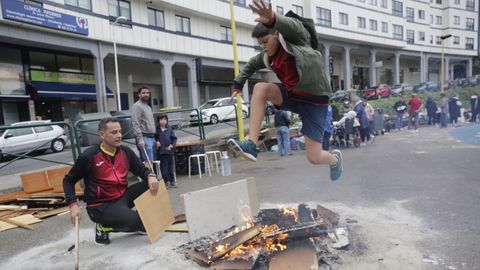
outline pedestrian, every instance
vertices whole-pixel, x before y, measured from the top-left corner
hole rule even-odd
[[[428,125],[435,125],[436,121],[437,104],[435,102],[431,96],[430,95],[427,99],[426,105],[428,120]]]
[[[459,100],[459,98],[457,94],[456,94],[450,98],[449,104],[450,124],[452,124],[453,127],[457,127],[458,125],[458,119],[461,115],[461,108],[462,104]]]
[[[445,95],[445,93],[441,93],[440,96],[441,96],[440,107],[440,127],[443,128],[447,127],[447,118],[449,110],[449,103],[448,99]]]
[[[327,114],[326,116],[324,136],[322,146],[325,151],[327,151],[329,150],[330,142],[330,138],[332,134],[332,120],[333,110],[331,105],[329,105],[327,110]]]
[[[370,141],[370,125],[369,123],[367,114],[365,110],[365,106],[361,99],[357,97],[356,97],[352,100],[354,104],[354,110],[357,115],[358,120],[360,124],[360,132],[361,146],[366,146],[366,142]]]
[[[395,123],[395,128],[399,131],[401,131],[403,128],[403,121],[404,115],[407,109],[407,105],[405,101],[404,100],[403,96],[399,96],[399,100],[394,104],[394,109],[396,113],[396,118],[397,116]]]
[[[374,117],[375,111],[373,107],[368,101],[367,99],[363,99],[364,107],[365,107],[365,111],[367,115],[369,123],[369,128],[370,142],[373,142],[375,136],[374,135],[375,128],[374,121]]]
[[[137,147],[139,147],[140,155],[144,163],[148,166],[148,160],[153,161],[156,155],[155,152],[155,131],[156,133],[155,123],[152,110],[148,103],[150,96],[150,90],[148,86],[141,86],[137,91],[139,99],[131,108],[133,129],[136,140]],[[144,155],[147,154],[148,158]]]
[[[158,189],[158,181],[155,174],[143,165],[141,161],[130,148],[121,145],[122,131],[119,123],[114,117],[106,117],[99,122],[98,131],[102,142],[98,145],[92,146],[82,152],[70,171],[64,178],[63,185],[66,201],[70,209],[71,222],[75,224],[75,219],[80,218],[81,213],[75,193],[75,185],[80,179],[84,180],[85,191],[83,200],[85,201],[88,215],[95,224],[95,243],[99,245],[105,245],[110,243],[109,232],[146,232],[137,210],[132,210],[134,200],[149,189],[155,195]],[[127,180],[127,176],[129,171],[144,180],[129,186]]]
[[[288,12],[285,16],[273,13],[271,4],[266,5],[263,0],[255,0],[249,7],[260,16],[256,19],[257,23],[252,32],[252,37],[257,39],[263,51],[249,60],[241,72],[234,80],[234,95],[240,93],[246,80],[256,71],[266,68],[272,69],[282,83],[257,83],[254,88],[251,100],[251,107],[249,139],[244,141],[236,141],[232,139],[227,142],[230,149],[252,161],[256,161],[259,130],[263,119],[265,102],[269,100],[279,108],[298,113],[302,121],[302,130],[305,140],[307,159],[313,164],[330,164],[330,180],[337,180],[342,175],[342,153],[338,150],[333,150],[332,153],[322,150],[322,146],[326,116],[331,90],[324,68],[324,62],[321,54],[317,49],[318,43],[313,20],[302,18],[292,12]]]
[[[410,99],[408,103],[409,107],[408,108],[409,118],[408,129],[410,130],[413,125],[414,130],[411,132],[418,132],[418,128],[419,114],[423,107],[423,101],[417,96],[416,92],[413,92]]]
[[[471,122],[475,123],[477,118],[477,114],[478,114],[480,108],[479,107],[479,102],[477,93],[473,93],[470,100],[471,109],[471,113],[472,115],[470,121]]]
[[[274,118],[275,125],[276,131],[276,136],[278,148],[278,153],[280,157],[285,156],[290,154],[290,142],[289,135],[290,129],[289,131],[290,120],[289,116],[287,112],[283,110],[276,110]]]
[[[175,166],[174,157],[175,149],[177,138],[172,128],[168,124],[168,115],[162,112],[157,118],[158,127],[157,128],[155,137],[156,141],[156,148],[157,158],[160,162],[160,169],[162,177],[164,180],[167,187],[171,187],[176,188],[177,184],[175,180]]]

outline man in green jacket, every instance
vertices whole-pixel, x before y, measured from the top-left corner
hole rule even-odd
[[[333,150],[332,153],[323,150],[322,145],[326,114],[329,103],[329,97],[332,92],[323,67],[322,53],[311,47],[318,45],[313,21],[299,17],[291,11],[285,16],[275,14],[272,10],[271,4],[266,5],[262,0],[254,0],[250,8],[260,16],[254,21],[258,22],[252,33],[252,37],[257,39],[264,51],[250,59],[239,75],[234,80],[234,95],[240,92],[245,82],[255,71],[266,68],[271,69],[277,76],[282,83],[256,83],[251,100],[249,139],[245,141],[238,141],[231,139],[227,142],[228,147],[251,161],[256,161],[259,130],[264,116],[264,107],[267,100],[271,101],[277,108],[294,112],[299,114],[302,120],[302,133],[304,134],[307,154],[307,159],[313,164],[330,164],[330,179],[337,180],[341,175],[343,170],[342,165],[342,153],[338,150]]]

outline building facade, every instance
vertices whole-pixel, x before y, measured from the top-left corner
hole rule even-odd
[[[224,0],[139,0],[0,0],[1,9],[0,30],[0,125],[31,119],[73,120],[78,113],[126,110],[136,101],[136,89],[147,84],[152,90],[151,104],[154,111],[166,107],[194,108],[209,99],[228,96],[234,74],[229,2]],[[472,72],[472,58],[478,54],[478,0],[271,0],[274,10],[281,14],[291,10],[302,16],[314,19],[322,48],[326,69],[330,74],[333,89],[342,89],[380,84],[416,83],[439,80],[442,43],[442,36],[453,35],[443,41],[445,57],[445,80],[469,76]],[[235,0],[236,34],[240,67],[259,51],[258,43],[250,36],[256,15],[247,7],[251,0]],[[266,70],[255,75],[245,87],[246,99],[255,82],[275,77]]]

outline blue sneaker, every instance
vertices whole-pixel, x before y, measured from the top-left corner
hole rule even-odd
[[[342,154],[340,150],[336,149],[332,151],[332,154],[336,157],[338,161],[337,164],[333,165],[330,166],[330,177],[332,181],[334,181],[340,178],[342,174],[343,170],[342,163]]]
[[[256,146],[254,142],[252,140],[240,141],[232,139],[227,140],[227,147],[228,145],[229,149],[242,156],[251,161],[257,161],[257,155],[258,151]]]

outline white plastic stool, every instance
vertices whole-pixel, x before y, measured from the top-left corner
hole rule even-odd
[[[151,161],[153,166],[152,170],[156,175],[158,180],[163,179],[162,174],[161,176],[160,164],[160,160],[153,160],[155,161]]]
[[[199,172],[199,177],[202,178],[202,176],[200,158],[203,157],[205,161],[205,170],[206,172],[208,168],[209,175],[211,176],[210,166],[209,164],[209,160],[206,154],[193,154],[195,155],[190,155],[188,160],[189,172],[189,178],[191,178],[191,160],[192,158],[196,158]]]
[[[218,160],[219,158],[220,160],[221,154],[221,152],[219,151],[209,151],[204,153],[206,154],[209,161],[209,163],[213,165],[210,161],[210,156],[213,155],[215,162],[216,170],[218,174],[219,172]],[[217,158],[217,153],[218,155],[218,159]]]

